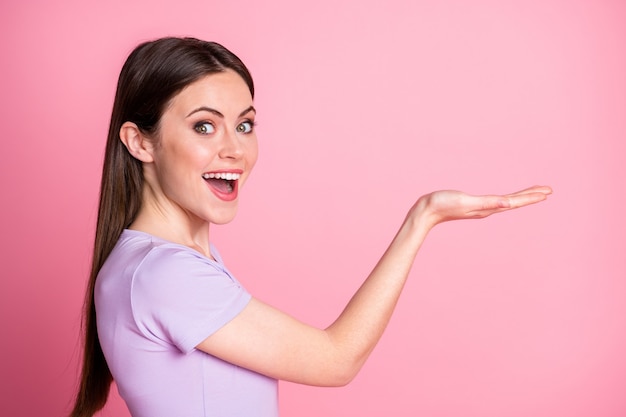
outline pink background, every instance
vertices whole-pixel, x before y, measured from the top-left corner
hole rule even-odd
[[[446,224],[432,232],[420,255],[394,317],[384,337],[357,379],[346,388],[317,388],[281,383],[282,416],[507,416],[615,417],[626,415],[626,219],[626,3],[622,1],[329,1],[302,3],[290,1],[68,1],[13,1],[0,3],[1,100],[0,133],[1,248],[0,317],[0,414],[8,416],[62,416],[74,392],[79,354],[80,311],[92,243],[103,149],[117,75],[127,54],[138,42],[166,35],[189,35],[221,42],[237,53],[250,67],[258,87],[260,161],[242,196],[240,215],[231,225],[215,228],[213,238],[239,279],[257,296],[319,327],[330,323],[377,260],[416,197],[433,189],[454,188],[474,193],[509,192],[537,183],[552,185],[556,192],[546,204],[476,222]],[[128,416],[115,390],[102,416]]]

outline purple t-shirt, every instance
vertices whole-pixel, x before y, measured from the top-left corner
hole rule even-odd
[[[231,320],[245,308],[251,296],[225,267],[215,248],[210,248],[214,261],[187,247],[162,240],[140,231],[125,230],[98,275],[95,291],[98,336],[109,367],[119,390],[133,417],[204,417],[209,416],[278,417],[277,381],[246,369],[237,366],[195,349],[198,344]]]

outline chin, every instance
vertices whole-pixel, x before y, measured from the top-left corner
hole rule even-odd
[[[210,217],[210,223],[218,225],[222,225],[227,224],[234,220],[236,216],[237,212],[236,208],[232,209],[221,211],[217,213],[213,213]]]

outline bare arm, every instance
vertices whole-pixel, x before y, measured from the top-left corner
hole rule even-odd
[[[532,187],[522,191],[502,196],[472,196],[456,191],[439,191],[421,197],[411,209],[395,237],[381,259],[334,323],[325,329],[318,329],[307,325],[255,299],[234,319],[196,347],[201,350],[235,364],[275,378],[311,385],[336,386],[347,384],[356,375],[380,338],[391,316],[418,251],[431,228],[440,223],[451,220],[480,218],[545,200],[551,192],[550,187]]]

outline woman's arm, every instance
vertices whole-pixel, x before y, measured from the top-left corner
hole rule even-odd
[[[551,188],[535,186],[519,192],[502,196],[472,196],[456,191],[439,191],[421,197],[411,209],[395,237],[381,259],[334,323],[324,330],[307,325],[255,299],[234,319],[197,346],[201,350],[235,364],[275,378],[304,384],[326,386],[341,386],[351,381],[358,372],[382,335],[394,309],[417,253],[427,234],[435,225],[450,220],[483,218],[492,214],[517,208],[545,200],[551,192]]]

